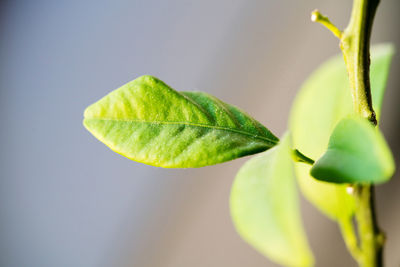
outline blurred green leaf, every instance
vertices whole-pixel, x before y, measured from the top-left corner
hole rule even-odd
[[[290,125],[293,141],[293,146],[311,158],[318,159],[325,152],[332,130],[340,120],[353,112],[352,101],[347,74],[342,55],[339,55],[329,60],[316,70],[304,84],[295,101],[291,112]],[[346,192],[346,186],[318,181],[311,177],[309,173],[311,167],[304,164],[295,164],[296,175],[303,193],[316,207],[333,219],[343,216],[348,217],[354,213],[354,198]],[[371,54],[371,81],[373,104],[376,112],[379,116],[391,59],[394,49],[389,43],[372,47]]]
[[[296,185],[292,164],[290,142],[287,134],[277,146],[261,154],[257,155],[245,163],[236,176],[232,189],[230,200],[231,216],[238,232],[242,237],[246,241],[267,257],[285,266],[313,266],[313,257],[308,245],[301,222]]]
[[[112,92],[86,109],[84,115],[84,125],[93,135],[108,146],[114,151],[133,160],[155,166],[174,168],[199,167],[223,162],[251,154],[264,151],[277,144],[278,140],[269,130],[245,113],[233,106],[229,105],[206,93],[194,92],[176,92],[163,82],[152,76],[143,76]]]
[[[383,100],[387,82],[388,76],[390,70],[390,66],[395,50],[393,45],[389,44],[383,44],[379,45],[373,46],[372,55],[372,63],[370,72],[371,78],[371,91],[373,102],[373,107],[377,115],[378,120],[380,118]]]
[[[315,179],[336,183],[381,183],[390,179],[394,172],[394,160],[390,150],[381,132],[365,119],[359,117],[353,116],[340,121],[334,129],[329,141],[328,149],[324,155],[314,164],[311,170],[311,174]]]

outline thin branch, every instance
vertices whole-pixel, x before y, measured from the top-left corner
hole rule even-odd
[[[311,19],[313,22],[317,22],[323,25],[324,26],[329,30],[339,39],[341,39],[342,33],[329,19],[329,18],[323,15],[316,9],[311,14]]]

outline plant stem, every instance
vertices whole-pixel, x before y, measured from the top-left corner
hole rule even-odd
[[[356,259],[361,267],[383,267],[383,252],[384,236],[379,229],[377,225],[376,216],[374,208],[374,192],[372,186],[365,186],[358,185],[355,191],[356,201],[356,212],[355,214],[358,226],[360,241],[361,255]]]
[[[344,58],[347,68],[352,91],[353,105],[356,112],[364,117],[368,118],[375,126],[377,123],[375,113],[372,106],[369,72],[370,64],[369,46],[373,20],[380,0],[354,0],[351,18],[349,24],[342,34],[341,39],[340,46],[342,50]]]
[[[375,125],[377,125],[375,113],[372,106],[372,102],[369,73],[370,63],[370,56],[369,52],[370,44],[370,39],[373,21],[379,0],[354,0],[351,18],[348,26],[341,35],[341,39],[340,46],[342,50],[348,73],[351,86],[353,102],[355,112],[366,118]],[[376,217],[374,203],[374,189],[373,185],[356,185],[354,193],[356,201],[356,207],[355,216],[358,226],[359,242],[360,253],[354,256],[360,266],[365,267],[383,267],[383,259],[382,255],[384,238],[378,227]]]
[[[346,29],[342,32],[324,16],[317,10],[313,11],[311,17],[312,21],[319,22],[331,31],[334,35],[340,39],[340,45],[345,61],[350,82],[354,109],[356,113],[368,119],[373,125],[377,125],[377,121],[375,113],[373,109],[370,84],[370,39],[373,21],[380,0],[354,0],[350,21]],[[347,247],[352,255],[361,267],[383,267],[383,247],[385,239],[384,235],[379,229],[376,217],[374,199],[374,185],[351,185],[355,189],[353,193],[356,201],[355,217],[358,225],[358,239],[351,218],[342,218],[339,222]]]

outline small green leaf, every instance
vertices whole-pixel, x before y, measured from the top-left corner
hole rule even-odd
[[[328,149],[324,155],[315,163],[311,170],[311,175],[319,180],[337,183],[381,183],[390,179],[394,172],[394,160],[390,150],[381,132],[365,119],[358,117],[349,117],[340,121],[333,131],[329,141]]]
[[[335,126],[340,120],[353,112],[349,81],[342,55],[338,55],[325,63],[313,73],[303,86],[294,103],[290,118],[290,128],[293,140],[293,146],[309,157],[315,159],[320,158],[325,151],[332,131]],[[310,166],[301,163],[295,165],[296,174],[302,191],[307,199],[332,219],[337,219],[341,217],[349,218],[354,212],[355,205],[354,198],[346,192],[346,186],[319,181],[310,176]],[[371,51],[371,83],[373,103],[375,111],[379,117],[384,92],[390,64],[394,49],[391,44],[382,44],[373,47]]]
[[[258,122],[234,106],[229,105],[206,93],[194,92],[176,92],[163,82],[152,76],[142,76],[114,91],[86,109],[84,116],[84,125],[93,135],[108,146],[114,151],[133,160],[155,166],[174,168],[199,167],[220,163],[240,157],[264,151],[277,144],[278,140],[271,132]]]
[[[302,226],[295,180],[292,163],[289,136],[285,135],[277,146],[261,154],[257,155],[245,163],[238,173],[234,182],[231,193],[230,202],[231,215],[235,226],[242,238],[271,260],[283,265],[300,267],[313,265],[313,258]]]

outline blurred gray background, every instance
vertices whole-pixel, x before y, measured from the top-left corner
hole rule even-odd
[[[350,0],[252,0],[86,1],[14,0],[0,2],[0,267],[99,267],[118,266],[161,267],[277,266],[245,244],[236,233],[230,220],[228,205],[229,191],[235,174],[246,158],[206,168],[187,170],[161,169],[133,162],[111,151],[87,132],[82,125],[83,110],[108,92],[143,74],[154,74],[178,90],[203,90],[247,111],[279,136],[285,131],[290,107],[296,92],[309,74],[325,59],[339,52],[337,39],[321,26],[310,22],[310,12],[317,7],[342,29],[347,25],[351,7]],[[307,232],[319,266],[356,266],[344,246],[336,226],[302,198],[302,212]],[[390,182],[377,188],[378,220],[389,236],[385,252],[387,267],[400,266],[400,183],[398,175]],[[381,126],[399,164],[400,104],[400,58],[398,53],[394,59],[382,116]],[[400,49],[400,0],[382,0],[376,18],[373,34],[373,43],[391,41]]]

